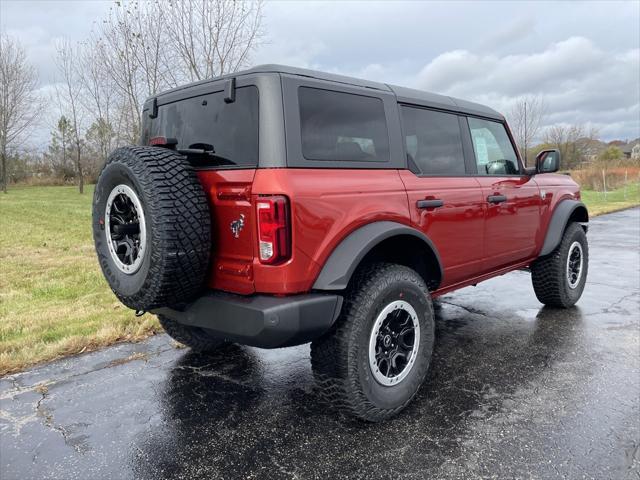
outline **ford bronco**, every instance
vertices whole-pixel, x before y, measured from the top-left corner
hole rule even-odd
[[[127,307],[156,314],[168,335],[194,349],[205,351],[233,342],[269,349],[311,343],[311,366],[323,398],[362,420],[381,421],[401,411],[417,392],[426,375],[434,343],[434,297],[518,269],[530,269],[536,298],[550,307],[569,308],[581,297],[588,271],[587,213],[577,184],[567,175],[556,174],[561,157],[557,150],[541,151],[532,169],[524,166],[504,117],[488,107],[455,98],[374,82],[283,66],[267,65],[166,91],[144,102],[140,145],[115,149],[101,172],[93,200],[93,235],[101,269],[115,294]]]

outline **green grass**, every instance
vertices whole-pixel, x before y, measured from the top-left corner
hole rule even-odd
[[[587,205],[590,216],[594,216],[623,209],[635,206],[640,205],[640,183],[629,184],[626,189],[626,197],[624,187],[607,193],[606,198],[604,194],[600,192],[585,190],[581,192],[583,202]]]
[[[100,271],[94,252],[90,228],[92,187],[88,187],[84,195],[80,195],[75,187],[12,187],[7,195],[0,194],[0,375],[20,370],[32,365],[62,356],[90,350],[124,340],[138,340],[161,329],[154,316],[147,315],[139,318],[120,304],[109,288]],[[640,204],[640,185],[636,184],[628,187],[626,200],[623,189],[608,193],[606,202],[601,193],[583,190],[582,197],[592,216]]]
[[[7,195],[0,194],[0,375],[20,370],[28,366],[62,356],[90,350],[124,340],[139,340],[160,329],[155,317],[148,315],[137,317],[118,302],[103,277],[94,253],[90,227],[93,188],[89,187],[82,196],[75,187],[12,187]]]

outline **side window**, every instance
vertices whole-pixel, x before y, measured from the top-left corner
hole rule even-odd
[[[309,160],[381,162],[389,161],[389,140],[383,102],[378,98],[300,86],[298,93],[300,115],[302,150],[303,156]]]
[[[465,174],[465,168],[461,134],[457,115],[411,107],[404,106],[401,108],[408,160],[416,164],[422,174],[447,175],[458,175]]]
[[[519,167],[516,153],[513,147],[503,124],[496,122],[469,117],[468,119],[475,156],[479,175],[513,175],[521,173]]]

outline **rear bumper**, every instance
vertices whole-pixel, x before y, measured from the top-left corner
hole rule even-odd
[[[163,315],[182,324],[206,328],[216,335],[234,342],[264,348],[276,348],[297,345],[309,342],[320,336],[330,328],[339,314],[342,304],[342,297],[334,294],[309,294],[280,297],[263,295],[243,296],[219,292],[212,292],[201,297],[191,304],[181,310],[166,308],[155,309],[151,313]]]

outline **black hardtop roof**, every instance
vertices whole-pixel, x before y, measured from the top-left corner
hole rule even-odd
[[[263,73],[275,73],[299,76],[362,87],[394,93],[400,103],[418,104],[439,109],[448,110],[502,120],[505,118],[500,113],[484,105],[448,96],[441,95],[424,91],[356,78],[337,74],[275,64],[263,64],[241,71],[184,85],[161,93],[158,96],[176,92],[215,81],[247,75]]]

